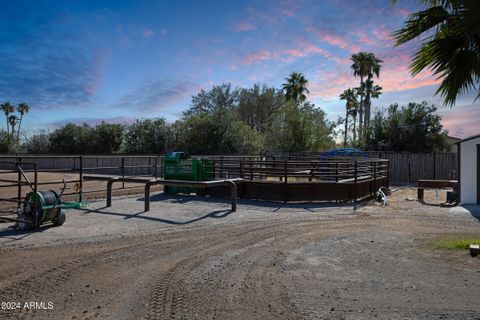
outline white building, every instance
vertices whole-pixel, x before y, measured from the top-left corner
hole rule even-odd
[[[462,140],[457,142],[458,150],[458,161],[459,183],[460,202],[463,204],[480,204],[480,134]]]

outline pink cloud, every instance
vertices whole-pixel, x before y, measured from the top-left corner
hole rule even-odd
[[[460,138],[464,138],[480,133],[478,126],[478,124],[480,121],[480,107],[473,105],[471,106],[459,107],[455,107],[451,109],[441,108],[439,109],[439,113],[442,117],[442,124],[448,131],[449,129],[449,134]]]
[[[321,41],[331,44],[331,45],[339,47],[344,49],[349,47],[349,44],[345,40],[338,36],[327,34],[323,34],[325,35],[319,35],[318,39]]]
[[[244,32],[251,31],[256,29],[256,26],[250,22],[249,21],[245,21],[237,24],[233,27],[233,30],[236,32]]]
[[[357,34],[357,37],[359,42],[368,46],[376,46],[378,45],[378,41],[375,41],[368,37],[364,32],[361,32]]]
[[[286,54],[295,57],[303,57],[307,55],[308,54],[304,51],[299,49],[288,49],[283,52]]]
[[[267,60],[271,60],[277,57],[277,54],[271,51],[267,50],[261,50],[259,51],[253,52],[249,54],[248,54],[242,59],[241,64],[246,65],[248,65],[256,63]]]

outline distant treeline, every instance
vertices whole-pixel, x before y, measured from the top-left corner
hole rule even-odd
[[[96,126],[68,124],[51,132],[44,131],[30,136],[22,143],[14,144],[0,131],[0,153],[61,154],[162,154],[167,151],[177,150],[195,154],[259,154],[265,151],[322,151],[335,147],[335,135],[343,136],[341,119],[335,123],[327,120],[325,111],[306,100],[290,99],[279,89],[258,84],[249,89],[234,87],[230,84],[223,84],[208,91],[202,90],[192,98],[191,105],[176,122],[170,123],[163,117],[139,120],[129,125],[102,123]],[[364,146],[354,145],[363,149],[422,152],[447,150],[446,135],[440,124],[440,117],[435,114],[436,108],[425,103],[412,103],[405,107],[393,105],[388,109],[375,114]]]

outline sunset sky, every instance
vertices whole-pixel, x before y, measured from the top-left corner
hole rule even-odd
[[[420,1],[399,1],[393,6],[386,0],[331,0],[227,1],[17,1],[1,1],[0,9],[0,102],[9,101],[16,104],[25,100],[33,109],[24,120],[24,127],[34,131],[40,128],[54,128],[69,121],[94,124],[100,120],[127,123],[134,119],[162,116],[174,122],[189,105],[192,96],[202,89],[226,82],[249,88],[256,82],[279,87],[291,71],[303,72],[309,81],[310,100],[324,109],[332,121],[344,113],[344,103],[337,98],[344,89],[360,84],[352,75],[350,55],[360,51],[371,51],[384,62],[379,79],[374,80],[385,89],[381,98],[373,102],[374,108],[400,103],[425,100],[439,106],[444,125],[453,136],[464,137],[480,132],[480,100],[475,101],[475,92],[460,98],[452,109],[443,106],[439,96],[434,96],[438,81],[428,71],[412,79],[408,69],[409,60],[418,44],[413,43],[394,48],[389,32],[398,28],[410,12],[417,10]]]

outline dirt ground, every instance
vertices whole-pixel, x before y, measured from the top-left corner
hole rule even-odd
[[[283,204],[267,202],[239,201],[237,212],[230,212],[228,200],[153,195],[150,213],[142,212],[143,200],[140,196],[115,197],[112,208],[105,208],[103,200],[91,200],[88,210],[69,210],[66,224],[55,228],[46,226],[35,232],[20,233],[8,228],[9,224],[0,224],[0,319],[296,319],[479,319],[478,302],[480,291],[480,258],[470,258],[467,251],[449,251],[435,248],[436,240],[454,237],[480,237],[479,207],[444,208],[437,205],[445,199],[445,191],[426,191],[426,205],[414,201],[416,189],[406,188],[393,193],[386,207],[370,204],[353,211],[351,204]],[[38,302],[37,307],[25,308],[25,302]]]

